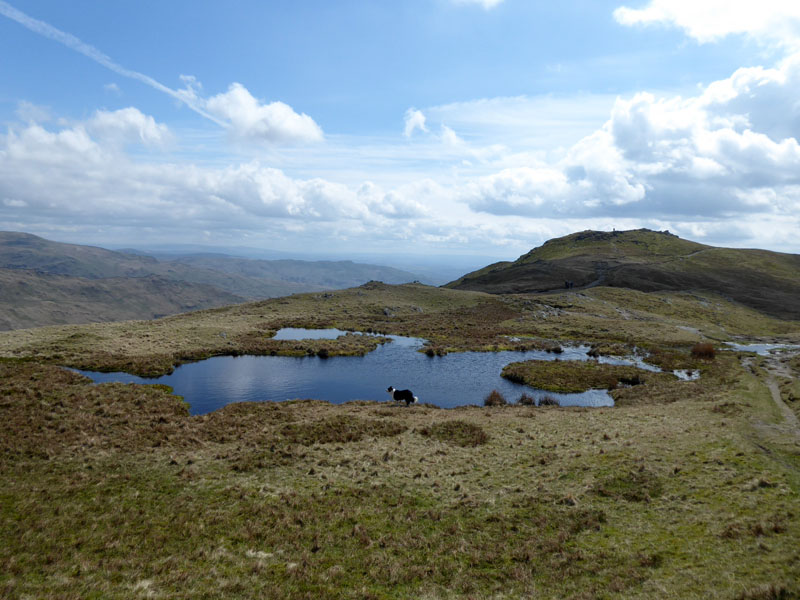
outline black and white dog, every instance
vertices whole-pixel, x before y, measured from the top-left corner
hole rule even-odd
[[[391,396],[394,401],[402,402],[405,401],[407,406],[414,403],[418,403],[418,399],[409,389],[403,390],[397,390],[391,386],[386,390]]]

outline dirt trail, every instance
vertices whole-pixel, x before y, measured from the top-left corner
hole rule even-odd
[[[611,267],[603,264],[596,266],[596,279],[582,286],[577,286],[572,288],[568,288],[568,291],[577,290],[584,290],[603,285],[606,283],[607,277],[609,272],[618,267],[624,265],[618,265]],[[686,255],[668,258],[659,262],[655,260],[653,264],[667,264],[665,263],[687,260],[695,256],[709,251],[711,249],[702,249]],[[563,290],[563,288],[557,288],[550,290],[546,290],[544,293],[558,292]],[[614,247],[614,241],[610,242]]]
[[[766,379],[766,383],[770,391],[773,401],[778,408],[783,418],[782,422],[773,426],[777,430],[784,434],[788,434],[800,443],[800,421],[797,416],[786,404],[782,399],[778,382],[777,377],[794,377],[794,375],[784,362],[783,364],[778,357],[772,356],[768,359],[766,367],[768,374]]]

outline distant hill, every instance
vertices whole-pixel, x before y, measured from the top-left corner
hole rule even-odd
[[[762,250],[718,248],[682,239],[670,233],[642,229],[638,230],[606,232],[589,230],[550,240],[512,262],[499,262],[468,274],[445,286],[450,288],[493,293],[530,293],[565,289],[565,282],[572,282],[574,289],[598,286],[624,287],[644,291],[713,291],[770,315],[785,319],[800,319],[800,255],[778,253]]]
[[[153,274],[158,268],[158,260],[148,256],[137,256],[111,251],[96,247],[55,242],[31,234],[16,232],[0,232],[0,268],[30,270],[51,274],[92,279],[114,277],[137,277]]]
[[[0,328],[15,328],[64,323],[150,318],[178,312],[306,292],[353,287],[371,280],[380,280],[390,283],[403,283],[416,279],[416,275],[393,268],[342,261],[255,260],[219,255],[177,256],[164,260],[133,251],[113,251],[97,247],[55,242],[30,234],[17,232],[0,232],[0,268],[3,286],[0,290],[0,306],[6,316],[0,316]]]
[[[268,280],[307,287],[306,292],[324,289],[341,289],[358,286],[368,281],[376,280],[392,284],[407,283],[419,278],[412,273],[391,267],[356,263],[349,261],[309,261],[284,259],[278,260],[264,260],[240,258],[226,255],[202,254],[175,258],[166,263],[170,265],[181,265],[255,279]]]
[[[155,276],[90,279],[18,269],[0,269],[0,330],[27,328],[45,325],[82,323],[137,319],[149,319],[177,313],[244,302],[243,298],[209,286],[170,280]]]

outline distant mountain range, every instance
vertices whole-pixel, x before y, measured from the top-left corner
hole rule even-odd
[[[414,274],[394,268],[343,261],[260,260],[208,253],[154,257],[135,250],[112,251],[96,247],[54,242],[27,233],[0,232],[0,330],[44,325],[155,318],[176,313],[298,293],[355,287],[373,279],[389,283],[403,283],[419,279]],[[511,262],[499,262],[467,274],[445,287],[496,294],[553,292],[607,286],[646,291],[711,291],[780,319],[800,319],[800,255],[754,250],[719,248],[685,240],[669,233],[642,229],[615,232],[585,231],[553,239]]]
[[[257,260],[210,254],[175,256],[165,260],[134,251],[112,251],[96,247],[54,242],[31,234],[0,231],[0,329],[12,329],[52,324],[77,323],[129,319],[148,319],[175,313],[303,292],[354,287],[373,279],[391,283],[404,283],[418,279],[416,275],[395,268],[341,261]]]
[[[599,286],[623,287],[643,291],[711,291],[773,316],[785,319],[800,319],[800,255],[778,253],[761,250],[719,248],[682,239],[670,233],[641,229],[615,232],[585,231],[550,240],[512,262],[499,262],[468,274],[446,285],[450,288],[502,294],[509,293],[531,293]]]

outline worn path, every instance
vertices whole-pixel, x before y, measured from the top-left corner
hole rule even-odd
[[[766,367],[768,374],[766,380],[773,401],[778,408],[783,418],[782,422],[774,425],[773,428],[783,434],[791,436],[795,441],[800,442],[800,421],[797,416],[782,399],[777,377],[793,378],[795,375],[783,361],[782,363],[778,356],[769,356]]]

